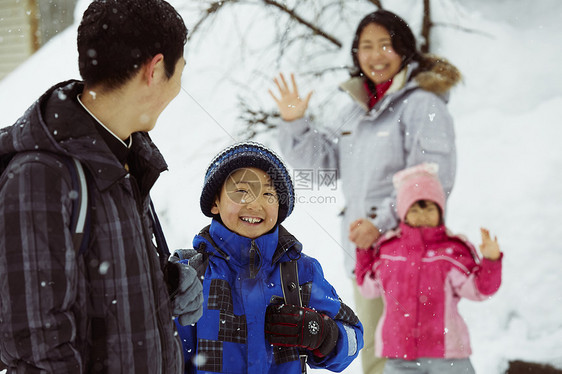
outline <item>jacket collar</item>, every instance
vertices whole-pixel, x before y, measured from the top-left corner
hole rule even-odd
[[[88,114],[81,106],[76,97],[83,89],[83,83],[72,80],[55,85],[39,98],[14,125],[0,130],[0,156],[27,151],[44,151],[78,159],[85,165],[98,189],[103,191],[127,175],[127,171],[107,146],[104,140],[96,129],[95,119]],[[135,161],[139,175],[144,176],[144,180],[139,182],[143,191],[148,191],[161,172],[167,169],[165,161],[147,133],[134,133],[131,153]]]
[[[368,93],[365,88],[365,77],[354,77],[340,84],[339,88],[343,91],[350,95],[353,100],[368,112],[369,110],[369,100]],[[417,62],[412,64],[408,65],[397,74],[393,78],[392,84],[386,92],[385,97],[401,90],[406,85],[407,79],[411,73],[412,69],[411,66],[417,66]]]
[[[447,239],[447,233],[446,229],[444,225],[440,225],[436,227],[413,227],[401,222],[399,226],[401,233],[401,235],[406,236],[415,235],[419,236],[424,243],[428,244],[440,242]]]
[[[436,227],[428,227],[418,228],[412,227],[402,222],[401,221],[396,229],[387,231],[376,244],[377,253],[381,245],[394,239],[406,236],[416,235],[420,237],[424,244],[428,244],[437,243],[449,240],[460,242],[467,247],[472,257],[478,265],[481,261],[478,253],[474,247],[467,238],[461,235],[456,235],[449,231],[444,224]]]
[[[257,272],[262,266],[271,267],[275,266],[286,254],[287,259],[295,259],[299,257],[302,250],[302,244],[282,226],[278,226],[272,231],[255,239],[244,237],[232,232],[216,219],[213,219],[210,225],[204,228],[194,239],[193,244],[194,248],[199,248],[204,243],[207,251],[214,255],[220,256],[228,261],[231,265],[242,268],[246,268],[255,266]]]
[[[412,235],[419,236],[423,241],[423,242],[428,244],[445,240],[450,234],[444,225],[440,225],[436,227],[412,227],[402,222],[401,221],[396,229],[387,231],[377,243],[377,247],[378,247],[385,243],[397,238],[408,237]]]
[[[419,73],[411,80],[411,75],[419,66],[418,62],[413,62],[407,65],[393,78],[393,83],[384,97],[392,97],[402,92],[406,92],[412,89],[420,88],[433,93],[439,96],[447,103],[450,89],[461,81],[462,76],[458,69],[444,58],[434,55],[426,54],[424,56],[428,62],[429,68]],[[363,85],[365,77],[354,77],[345,82],[340,85],[340,89],[349,94],[354,101],[367,111],[369,111],[368,104],[368,96]]]

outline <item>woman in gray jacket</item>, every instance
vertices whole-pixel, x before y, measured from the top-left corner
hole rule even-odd
[[[278,105],[281,117],[286,123],[279,127],[279,143],[284,156],[294,167],[336,169],[343,183],[343,192],[346,202],[342,223],[342,246],[346,253],[344,257],[347,271],[351,277],[355,261],[355,248],[368,248],[378,239],[381,233],[396,227],[395,194],[392,183],[392,175],[401,170],[423,162],[433,162],[439,164],[439,178],[448,197],[453,187],[456,165],[456,154],[453,121],[447,109],[448,91],[462,79],[459,71],[447,61],[437,56],[421,54],[417,49],[414,35],[404,20],[389,11],[379,10],[366,16],[358,25],[351,51],[354,67],[351,78],[339,87],[353,99],[332,127],[317,130],[305,114],[312,91],[304,97],[300,97],[294,75],[290,86],[282,74],[275,81],[280,93],[270,92]],[[381,299],[365,300],[358,293],[355,286],[355,298],[358,314],[365,327],[365,345],[362,355],[364,373],[381,373],[385,362],[374,358],[374,330],[382,310]]]

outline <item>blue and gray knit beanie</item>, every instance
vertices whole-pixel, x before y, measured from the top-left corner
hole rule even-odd
[[[214,157],[206,172],[200,202],[201,209],[204,214],[209,217],[213,217],[211,210],[217,196],[226,178],[234,171],[241,168],[247,168],[254,167],[263,170],[268,174],[272,181],[279,199],[279,211],[277,225],[290,215],[294,207],[294,189],[291,177],[283,161],[274,152],[258,142],[245,141],[229,146]]]

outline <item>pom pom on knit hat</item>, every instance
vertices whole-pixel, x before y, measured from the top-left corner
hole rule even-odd
[[[219,153],[211,162],[206,172],[200,202],[201,209],[204,214],[209,217],[214,217],[211,211],[217,195],[218,195],[223,184],[228,176],[237,169],[254,167],[266,172],[273,182],[279,201],[279,211],[277,225],[290,215],[294,207],[294,189],[291,177],[284,163],[279,156],[262,144],[256,142],[246,141],[231,145]]]
[[[441,213],[444,214],[445,201],[445,194],[441,184],[438,178],[438,164],[434,163],[423,163],[416,166],[405,169],[397,173],[393,177],[393,183],[397,191],[397,212],[401,221],[404,221],[408,210],[414,203],[420,200],[428,200],[437,204],[441,210]]]

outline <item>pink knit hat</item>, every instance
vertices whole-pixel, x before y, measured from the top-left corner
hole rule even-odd
[[[445,193],[437,177],[438,167],[437,163],[423,163],[416,166],[405,169],[397,173],[393,177],[393,182],[397,192],[397,212],[401,221],[404,221],[408,210],[416,201],[423,200],[428,200],[436,203],[444,215],[445,199]]]

